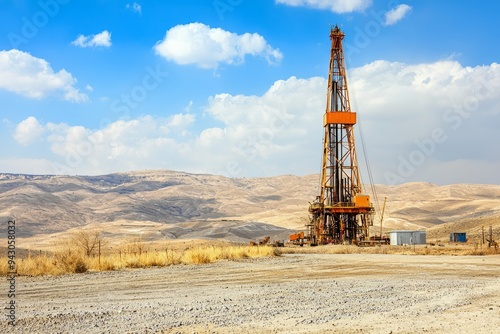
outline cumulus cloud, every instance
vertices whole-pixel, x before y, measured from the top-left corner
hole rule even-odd
[[[45,131],[45,128],[38,121],[35,117],[31,116],[24,120],[19,123],[16,127],[14,133],[14,139],[19,143],[23,145],[27,145],[32,143],[39,139]]]
[[[301,6],[308,7],[316,9],[326,9],[339,14],[343,13],[347,13],[357,11],[362,11],[371,6],[372,0],[276,0],[276,4],[282,4],[290,6]]]
[[[109,47],[112,45],[111,40],[111,33],[105,30],[100,33],[93,35],[89,35],[85,36],[80,34],[72,43],[73,45],[85,48],[88,47],[98,47],[96,46],[105,47]]]
[[[192,124],[195,120],[195,116],[192,114],[187,113],[185,114],[176,114],[170,117],[167,126],[172,127],[178,128],[182,127],[186,127]]]
[[[405,17],[410,11],[412,7],[408,5],[404,4],[399,5],[393,9],[385,13],[384,17],[385,19],[384,23],[386,26],[395,24],[396,23]]]
[[[325,108],[326,79],[320,76],[306,79],[291,77],[285,80],[278,80],[262,95],[217,94],[209,98],[200,117],[190,112],[184,112],[165,118],[146,116],[128,120],[120,120],[98,130],[83,127],[49,123],[40,125],[32,119],[24,121],[33,128],[43,127],[42,136],[49,145],[61,173],[95,174],[138,169],[163,168],[193,172],[216,173],[236,177],[319,173],[323,133],[322,118]],[[500,140],[497,127],[500,122],[500,66],[495,63],[486,66],[466,67],[455,61],[446,60],[425,64],[408,64],[384,61],[376,61],[348,72],[352,110],[358,112],[356,139],[361,171],[365,171],[359,130],[362,129],[367,151],[376,183],[396,183],[408,181],[498,183],[500,179],[496,172],[500,163],[500,155],[483,142],[494,143]]]
[[[210,118],[221,126],[211,127],[200,127],[195,114],[183,112],[164,118],[145,116],[134,119],[115,121],[104,128],[95,130],[79,126],[72,126],[62,123],[48,123],[43,125],[45,142],[49,144],[58,168],[52,173],[81,174],[93,174],[149,168],[161,168],[223,174],[231,176],[262,175],[269,173],[280,173],[284,165],[293,166],[304,173],[307,169],[299,166],[302,160],[297,158],[302,152],[317,160],[312,150],[304,151],[300,147],[321,143],[321,118],[326,79],[317,77],[309,79],[292,78],[278,81],[262,96],[254,96],[219,94],[210,98],[203,112],[205,118]],[[312,127],[316,129],[313,135],[306,130]]]
[[[74,86],[77,81],[70,73],[63,69],[58,72],[54,72],[50,65],[46,60],[32,56],[28,53],[14,49],[7,51],[0,51],[0,81],[0,88],[12,92],[31,98],[41,99],[52,94],[62,94],[65,100],[72,102],[84,102],[88,101],[88,96],[80,91]]]
[[[217,68],[220,63],[224,63],[233,65],[243,63],[246,55],[258,56],[263,57],[271,64],[279,63],[283,56],[279,49],[272,48],[262,36],[256,33],[245,33],[241,35],[224,30],[220,28],[212,28],[207,25],[200,23],[192,23],[184,25],[178,25],[168,30],[163,40],[157,42],[154,48],[155,52],[166,59],[182,65],[190,64],[194,64],[202,68]]]
[[[143,116],[136,119],[126,120],[118,120],[101,129],[90,129],[77,125],[72,126],[65,123],[51,123],[42,124],[34,117],[30,117],[19,123],[13,136],[20,144],[27,145],[32,143],[43,135],[44,142],[48,143],[49,147],[54,159],[52,174],[72,174],[76,173],[87,174],[144,168],[153,165],[168,168],[163,161],[171,161],[174,165],[184,151],[183,147],[188,144],[182,142],[177,138],[182,138],[184,129],[188,128],[196,119],[193,114],[174,114],[167,118],[155,118],[151,116]],[[178,168],[182,167],[179,163]]]
[[[500,163],[500,156],[491,153],[483,143],[484,138],[494,142],[498,139],[491,124],[500,122],[500,116],[497,111],[500,100],[500,67],[495,63],[487,66],[465,67],[458,62],[446,60],[428,64],[411,65],[384,61],[377,61],[353,70],[351,75],[352,79],[351,90],[355,92],[357,104],[364,123],[365,137],[369,138],[367,144],[374,160],[373,167],[380,183],[398,183],[410,181],[427,181],[439,183],[443,179],[449,179],[447,175],[435,172],[445,165],[464,166],[453,170],[457,182],[465,176],[461,174],[461,170],[465,172],[465,160],[477,158],[478,166],[487,161]],[[468,180],[463,182],[486,182],[488,177],[496,178],[495,182],[499,182],[500,178],[485,172],[490,168],[485,168],[483,173],[479,170],[473,175],[467,175]]]
[[[132,4],[126,4],[126,8],[140,14],[142,14],[142,7],[139,3],[135,2]]]
[[[296,173],[307,173],[308,168],[304,161],[318,162],[318,155],[309,148],[321,143],[322,130],[321,125],[321,118],[324,111],[324,94],[326,90],[326,79],[319,77],[304,79],[292,77],[286,80],[278,80],[261,96],[254,96],[219,94],[209,99],[206,111],[211,117],[223,123],[223,127],[213,128],[205,130],[200,134],[199,144],[210,151],[219,151],[221,155],[225,157],[224,164],[218,167],[223,174],[234,176],[245,175],[255,176],[259,175],[287,173],[284,166],[291,169]]]

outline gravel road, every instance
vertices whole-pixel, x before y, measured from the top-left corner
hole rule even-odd
[[[222,262],[205,265],[182,265],[163,268],[142,269],[36,278],[18,277],[16,282],[17,326],[11,327],[3,319],[0,325],[0,332],[27,333],[286,333],[500,333],[500,256],[427,256],[367,254],[292,254],[274,258]],[[2,283],[3,289],[7,290],[6,284]]]

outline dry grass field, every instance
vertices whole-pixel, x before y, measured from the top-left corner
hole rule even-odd
[[[184,243],[156,245],[140,242],[135,242],[102,250],[101,256],[96,249],[90,254],[81,247],[75,247],[76,242],[66,244],[41,253],[28,251],[17,260],[17,274],[21,276],[41,276],[46,275],[53,276],[76,273],[117,270],[129,268],[139,268],[162,267],[183,264],[205,264],[225,260],[238,260],[242,259],[272,256],[279,256],[283,254],[385,254],[408,255],[451,255],[455,256],[488,255],[495,255],[500,254],[500,249],[476,244],[456,244],[397,246],[381,245],[369,247],[361,247],[354,245],[330,245],[314,247],[304,246],[305,247],[293,246],[275,248],[268,245],[254,246],[233,244],[221,241],[193,241],[189,243]],[[0,275],[6,275],[8,271],[8,260],[3,256],[0,260]]]
[[[128,268],[139,268],[162,267],[181,264],[205,264],[225,260],[232,260],[270,256],[274,256],[280,254],[277,250],[270,246],[214,245],[203,245],[182,249],[167,246],[164,250],[147,250],[146,245],[138,246],[136,244],[134,248],[125,249],[99,256],[88,256],[79,249],[71,248],[64,248],[40,254],[28,252],[27,256],[16,261],[17,267],[17,275],[24,276],[54,276],[75,273],[116,270]],[[0,260],[0,275],[7,275],[8,271],[7,258],[3,256]]]
[[[299,247],[295,246],[291,247],[280,248],[280,254],[386,254],[409,255],[442,255],[463,256],[478,255],[476,256],[487,255],[495,255],[500,254],[500,248],[489,247],[475,244],[452,244],[448,243],[440,246],[420,245],[393,246],[387,245],[368,247],[360,247],[353,245],[329,245],[314,247]]]

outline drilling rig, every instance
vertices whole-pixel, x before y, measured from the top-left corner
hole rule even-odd
[[[322,164],[320,183],[320,193],[309,207],[310,221],[308,225],[309,241],[311,245],[335,243],[356,243],[369,237],[369,226],[373,225],[372,215],[374,211],[369,196],[362,193],[362,186],[357,161],[354,137],[354,126],[357,120],[356,113],[351,111],[342,42],[345,34],[336,26],[330,29],[331,48],[326,103],[326,111],[323,118],[324,134],[323,141]]]

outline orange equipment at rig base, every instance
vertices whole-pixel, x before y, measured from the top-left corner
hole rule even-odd
[[[308,238],[311,245],[334,243],[354,243],[368,239],[368,227],[372,225],[372,215],[374,211],[368,195],[362,194],[362,186],[358,169],[354,137],[354,126],[357,120],[356,113],[351,111],[342,43],[345,34],[336,26],[330,30],[331,47],[326,106],[326,111],[323,118],[324,131],[320,185],[320,193],[309,207],[310,221],[308,225]]]

